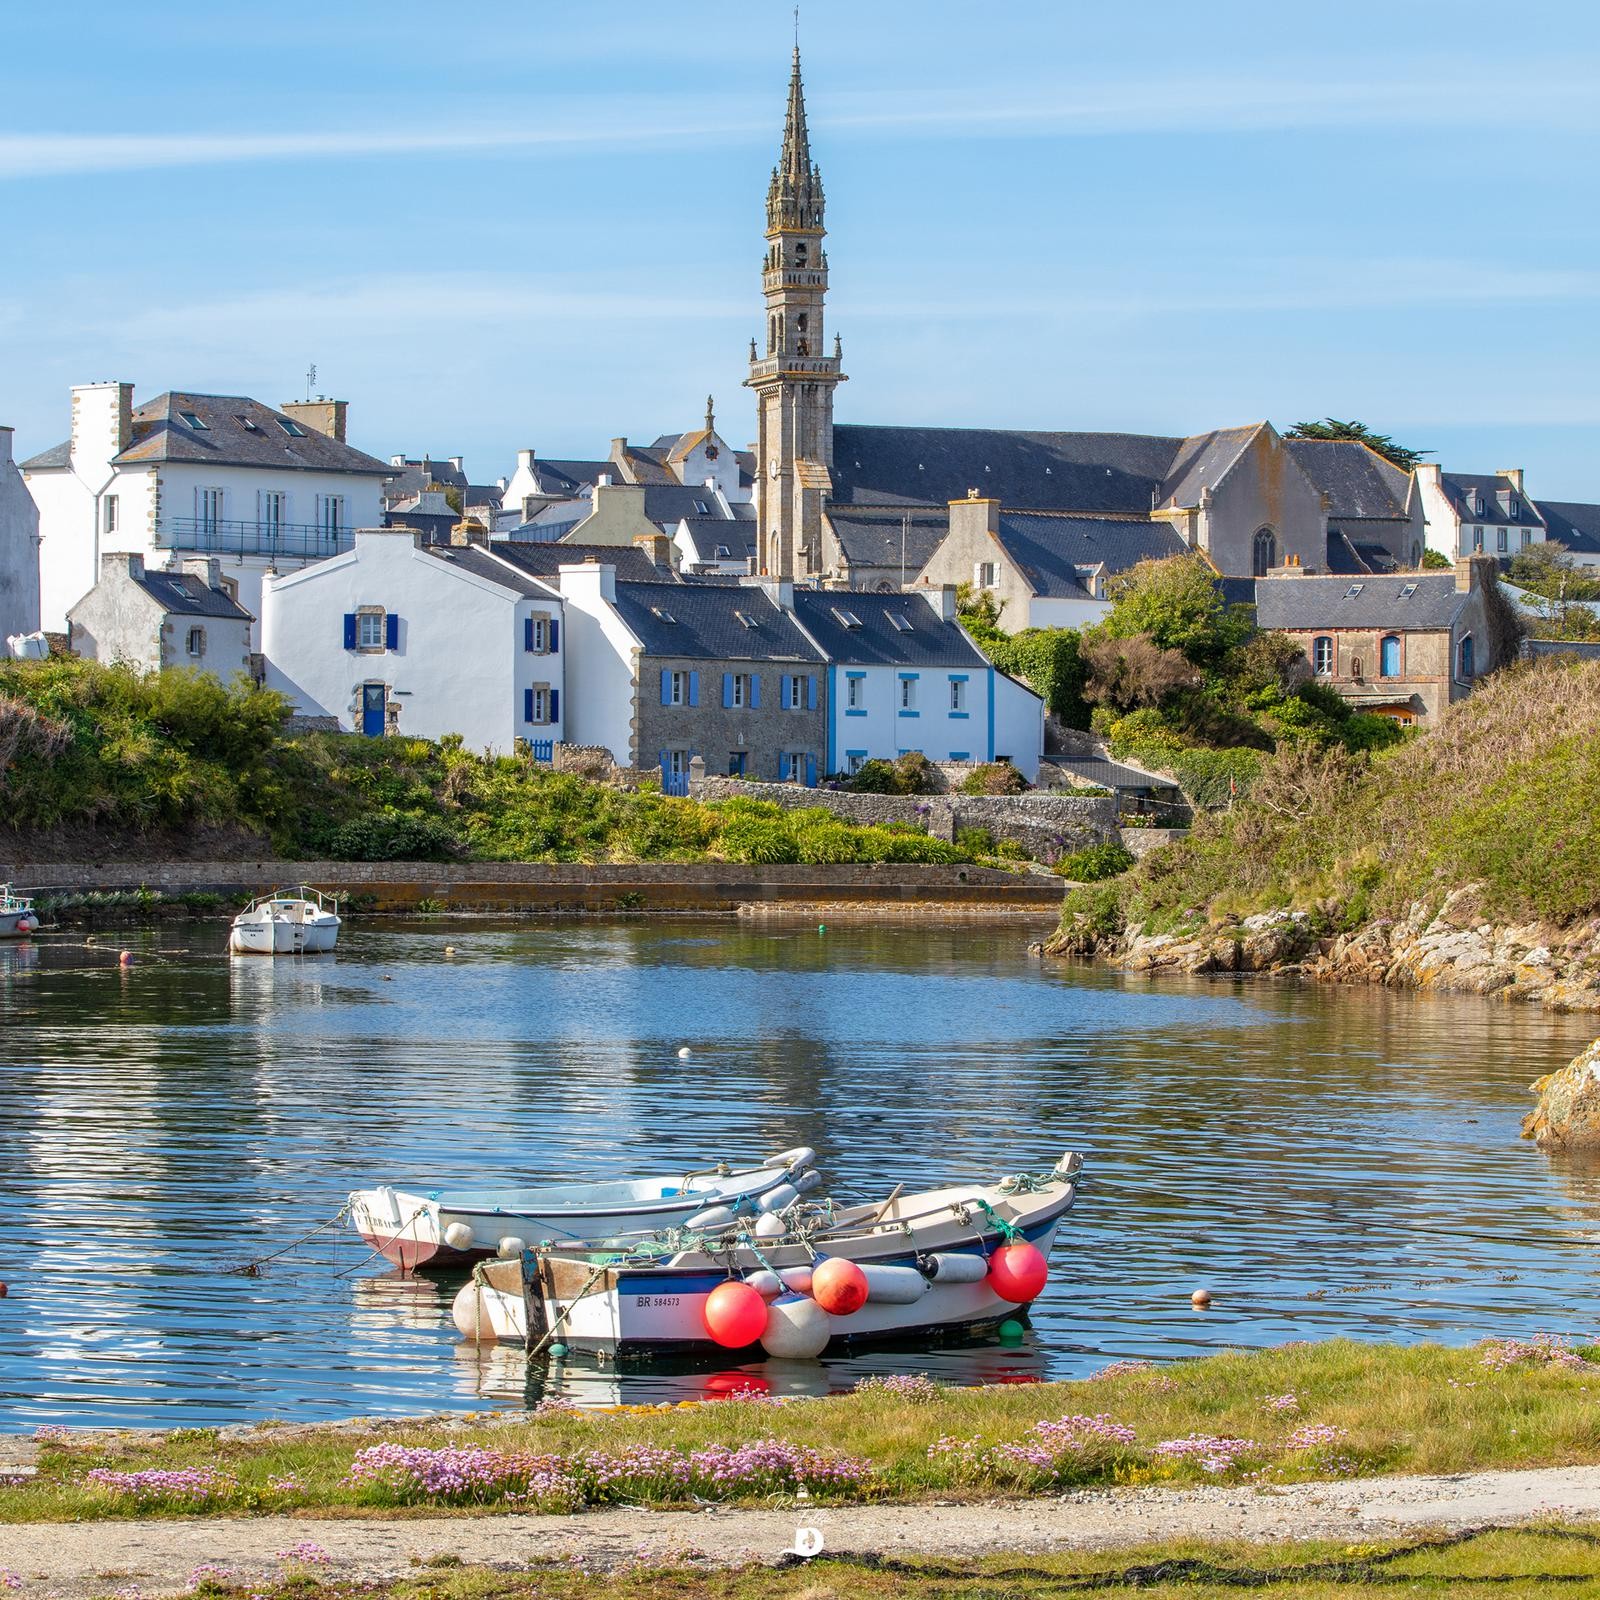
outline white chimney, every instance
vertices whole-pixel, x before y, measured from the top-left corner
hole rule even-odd
[[[460,474],[463,470],[464,457],[460,456],[449,457],[448,459],[451,469]]]
[[[131,420],[133,385],[124,381],[74,386],[71,391],[72,421],[70,448],[74,469],[86,473],[97,483],[104,479],[104,468],[132,442]]]
[[[937,588],[929,587],[917,590],[931,607],[940,620],[947,623],[954,622],[957,615],[955,586],[946,584]]]
[[[576,601],[589,600],[591,609],[598,609],[597,602],[614,603],[616,596],[616,567],[592,559],[579,563],[563,563],[558,570],[560,588],[563,594],[571,597]]]
[[[0,425],[0,466],[7,464],[13,459],[13,429],[8,425]]]
[[[528,448],[517,451],[518,470],[526,470],[531,472],[537,455],[533,448]]]

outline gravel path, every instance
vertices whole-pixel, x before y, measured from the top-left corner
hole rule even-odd
[[[772,1559],[795,1543],[798,1525],[817,1529],[832,1552],[928,1553],[948,1558],[1080,1548],[1109,1548],[1174,1537],[1233,1538],[1263,1541],[1324,1537],[1404,1536],[1420,1529],[1506,1524],[1547,1516],[1600,1518],[1600,1466],[1435,1477],[1388,1477],[1254,1490],[1231,1487],[1084,1492],[1006,1502],[839,1507],[776,1511],[709,1508],[698,1512],[601,1511],[573,1517],[490,1516],[344,1520],[276,1517],[0,1526],[0,1569],[22,1577],[21,1597],[88,1597],[131,1586],[147,1597],[178,1592],[195,1566],[213,1562],[246,1580],[282,1569],[278,1554],[307,1539],[328,1552],[328,1575],[381,1579],[410,1574],[434,1556],[511,1569],[532,1562],[578,1557],[597,1567],[632,1558],[698,1556],[713,1564]]]

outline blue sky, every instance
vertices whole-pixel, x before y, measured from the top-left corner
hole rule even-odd
[[[832,327],[845,337],[840,421],[1186,432],[1268,417],[1357,416],[1468,471],[1524,465],[1536,495],[1600,500],[1600,180],[1600,7],[1581,1],[1392,0],[1331,8],[1223,0],[1085,5],[1076,0],[806,0],[801,21],[814,145],[829,193]],[[779,133],[792,30],[790,5],[767,0],[414,3],[111,4],[10,7],[0,82],[0,412],[25,454],[66,436],[68,384],[125,377],[145,396],[173,387],[292,399],[314,360],[321,389],[351,401],[351,441],[378,453],[464,454],[477,481],[507,472],[520,445],[549,456],[602,454],[613,434],[643,440],[695,424],[711,390],[724,434],[744,444],[755,426],[741,377],[758,316],[761,204]]]

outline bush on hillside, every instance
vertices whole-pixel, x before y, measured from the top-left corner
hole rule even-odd
[[[919,752],[907,752],[891,762],[879,759],[868,760],[847,780],[851,792],[893,795],[920,795],[938,792],[939,785],[936,772],[929,760]]]
[[[974,796],[1006,796],[1024,793],[1031,787],[1019,770],[1008,759],[980,764],[963,776],[959,786],[959,793]]]
[[[1063,855],[1055,864],[1054,870],[1063,877],[1081,883],[1094,883],[1120,875],[1135,865],[1136,859],[1132,852],[1118,841],[1107,841]]]

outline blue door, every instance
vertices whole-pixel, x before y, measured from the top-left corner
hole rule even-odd
[[[1380,675],[1385,678],[1392,678],[1400,676],[1400,639],[1396,636],[1390,635],[1382,638],[1380,652]]]
[[[361,732],[367,737],[382,737],[385,733],[385,686],[381,684],[367,684],[363,686]]]

